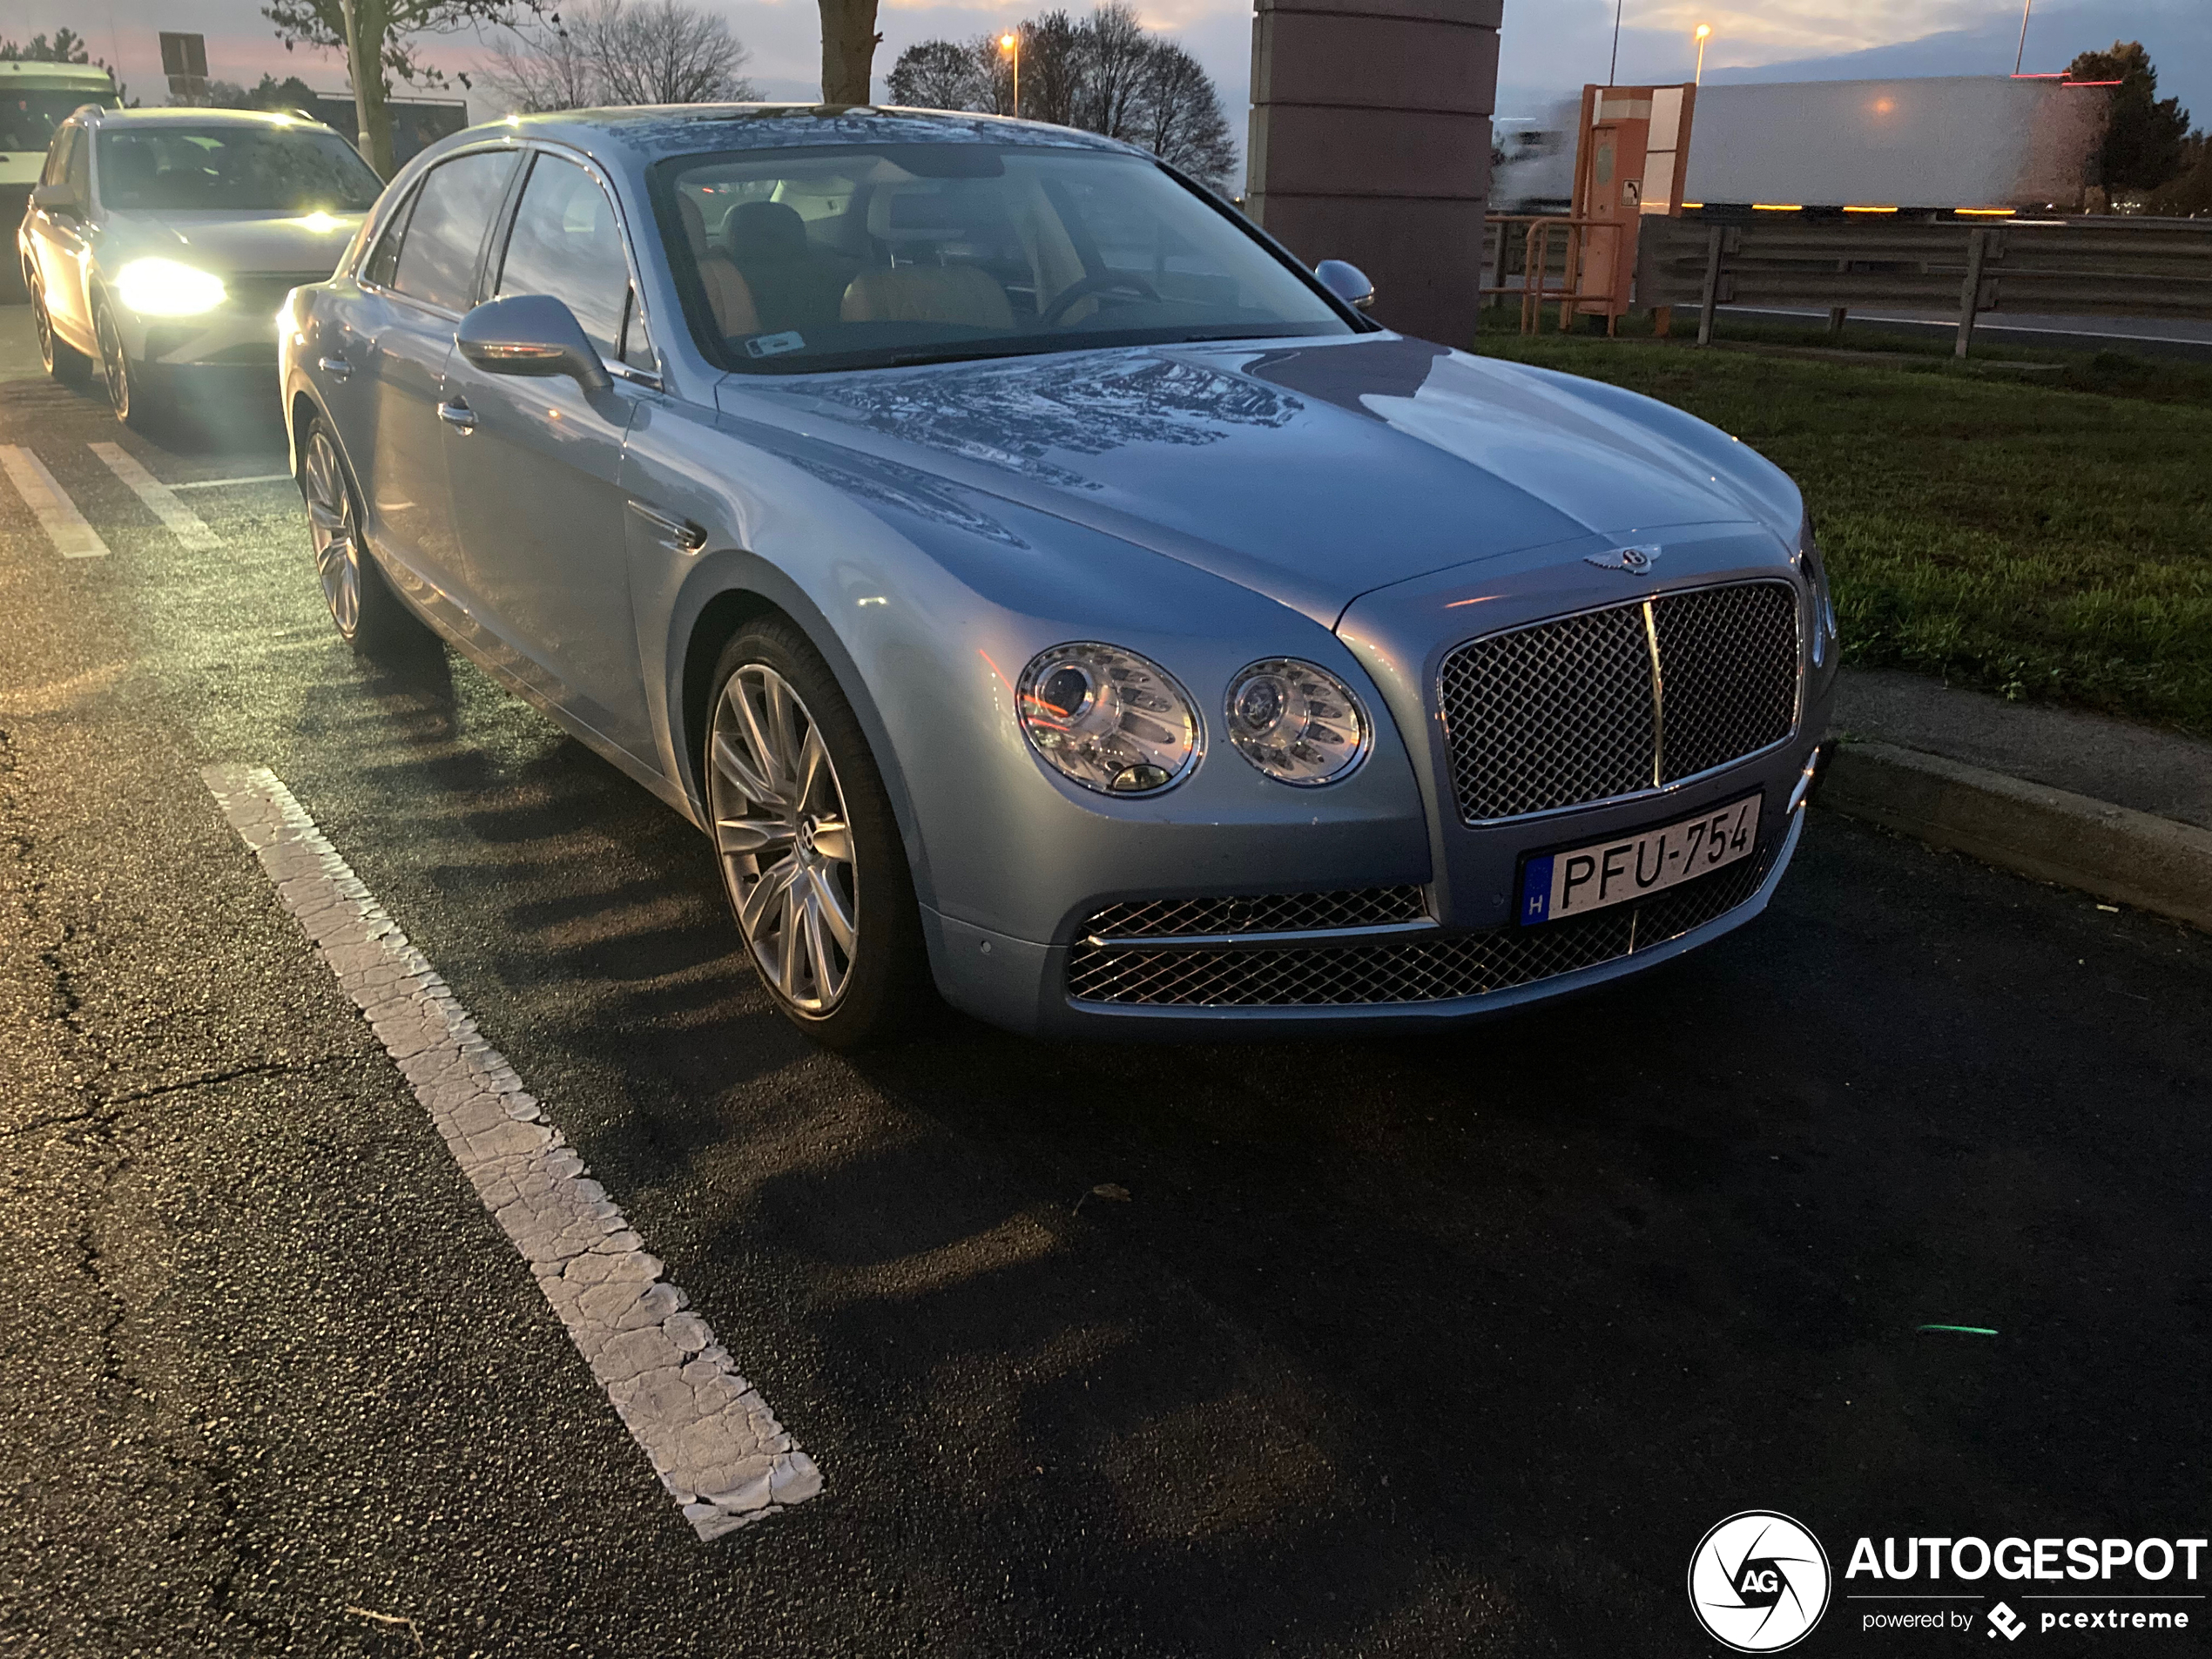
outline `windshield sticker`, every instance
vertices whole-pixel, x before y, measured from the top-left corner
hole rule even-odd
[[[794,330],[753,337],[745,342],[745,348],[749,355],[758,359],[772,357],[805,349],[805,342],[801,334]]]

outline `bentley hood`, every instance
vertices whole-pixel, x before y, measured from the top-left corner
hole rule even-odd
[[[1792,545],[1802,510],[1797,489],[1778,469],[1728,435],[1666,405],[1599,383],[1384,334],[1265,347],[1139,347],[806,377],[729,376],[721,385],[725,415],[779,436],[772,443],[827,477],[833,469],[895,475],[905,488],[998,497],[1088,526],[1232,579],[1332,626],[1359,594],[1454,565],[1557,544],[1563,558],[1588,554],[1594,539],[1624,542],[1680,526],[1759,525]]]

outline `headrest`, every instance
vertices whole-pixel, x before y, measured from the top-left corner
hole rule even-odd
[[[691,253],[695,260],[707,252],[708,245],[703,211],[697,201],[689,194],[678,189],[676,194],[685,237]]]
[[[732,208],[722,233],[728,253],[739,266],[793,261],[806,259],[809,252],[804,219],[786,204],[762,200],[744,202]]]
[[[969,204],[955,200],[950,192],[927,185],[920,188],[880,188],[871,197],[867,211],[868,232],[876,239],[896,243],[941,242],[960,239],[971,232],[961,208]]]

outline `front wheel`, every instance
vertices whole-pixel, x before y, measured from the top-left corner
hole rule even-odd
[[[855,716],[824,660],[796,627],[775,618],[750,624],[725,649],[717,666],[704,765],[718,863],[735,919],[762,981],[781,1011],[815,1040],[837,1049],[858,1049],[897,1032],[927,1000],[927,968],[911,874],[888,796]]]
[[[429,632],[393,593],[363,540],[358,495],[341,455],[320,415],[309,421],[302,442],[300,481],[306,504],[317,572],[326,604],[341,635],[358,651],[370,656],[428,642]]]
[[[142,433],[157,426],[169,413],[170,398],[156,368],[144,361],[132,364],[111,307],[104,300],[96,304],[93,317],[95,339],[99,349],[102,372],[111,408],[118,419]]]

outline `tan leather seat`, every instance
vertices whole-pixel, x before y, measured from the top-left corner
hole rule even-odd
[[[840,313],[845,321],[920,321],[980,327],[1003,333],[1013,331],[1015,319],[1005,289],[986,272],[974,266],[911,266],[867,270],[854,279],[845,292]]]
[[[701,208],[691,197],[679,190],[677,198],[687,239],[718,329],[727,339],[759,333],[759,314],[748,283],[726,254],[710,247]]]

